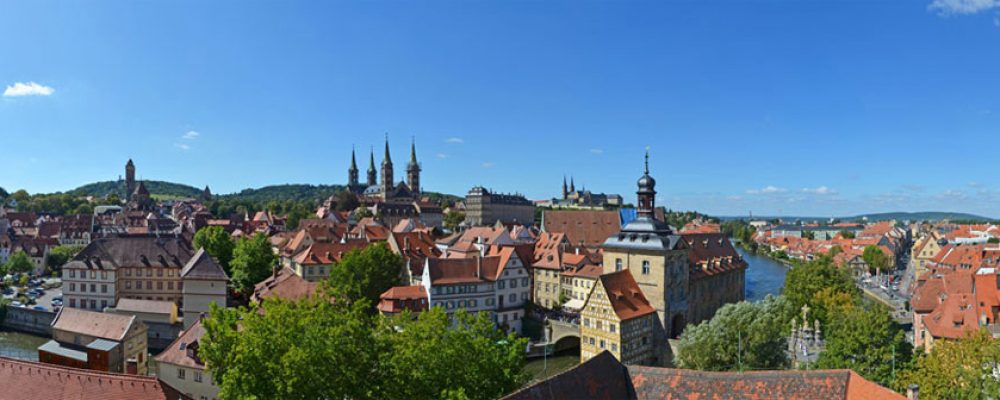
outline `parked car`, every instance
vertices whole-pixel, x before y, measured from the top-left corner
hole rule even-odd
[[[53,298],[53,301],[59,301],[61,304],[64,300],[63,299],[63,296],[60,295]]]
[[[14,289],[10,287],[5,287],[2,292],[5,295],[13,295],[14,293]]]
[[[47,311],[47,309],[43,306],[37,305],[31,308],[38,311]]]
[[[17,307],[24,307],[24,306],[21,302],[17,301],[13,301],[11,304],[12,306]]]
[[[63,305],[61,300],[53,299],[51,302],[51,305],[54,307]]]

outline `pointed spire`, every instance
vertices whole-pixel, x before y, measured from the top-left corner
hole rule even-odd
[[[376,170],[374,158],[374,153],[373,146],[370,153],[370,160],[369,171],[374,171]]]
[[[645,154],[645,164],[644,173],[647,174],[649,173],[649,150],[648,146],[647,146]]]
[[[391,164],[391,160],[389,146],[388,134],[386,132],[385,137],[385,151],[383,163],[384,164],[388,163]]]
[[[351,167],[349,167],[353,170],[357,170],[356,160],[355,153],[355,149],[353,145],[352,146],[352,150]]]
[[[411,152],[410,163],[411,165],[415,165],[417,164],[417,160],[415,148],[415,137],[411,137]]]

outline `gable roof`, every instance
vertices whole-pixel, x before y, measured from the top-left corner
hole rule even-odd
[[[171,314],[176,311],[176,304],[171,301],[163,301],[136,299],[120,298],[114,309],[120,312],[135,312],[157,314]]]
[[[602,275],[598,278],[615,313],[619,319],[624,321],[656,312],[645,297],[632,275],[628,269]]]
[[[263,281],[255,285],[253,300],[260,302],[269,298],[277,297],[287,300],[297,300],[306,298],[312,295],[316,290],[318,283],[306,281],[289,268],[285,267],[268,277]]]
[[[204,328],[200,319],[187,329],[181,332],[175,340],[164,350],[154,358],[159,362],[182,366],[190,368],[204,369],[205,365],[200,358],[189,356],[187,349],[189,345],[199,343],[205,332]]]
[[[564,372],[513,393],[503,398],[505,400],[542,400],[585,399],[604,400],[635,399],[636,395],[629,372],[611,353],[605,351],[591,359]]]
[[[122,341],[129,330],[136,321],[135,316],[88,311],[76,308],[64,307],[57,314],[51,326],[55,329],[109,340]]]
[[[182,270],[180,276],[185,279],[206,280],[229,280],[228,276],[220,265],[201,247],[187,263]]]

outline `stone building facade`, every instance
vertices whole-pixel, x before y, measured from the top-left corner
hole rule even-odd
[[[473,226],[492,225],[499,221],[506,223],[514,223],[531,226],[534,222],[535,208],[533,203],[520,194],[507,194],[493,193],[484,187],[476,186],[469,191],[466,196],[466,223]]]

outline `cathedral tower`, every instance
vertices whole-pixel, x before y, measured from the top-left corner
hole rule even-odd
[[[411,143],[411,156],[407,168],[407,184],[414,197],[418,197],[420,192],[420,176],[421,168],[417,160],[415,149],[415,141]]]

